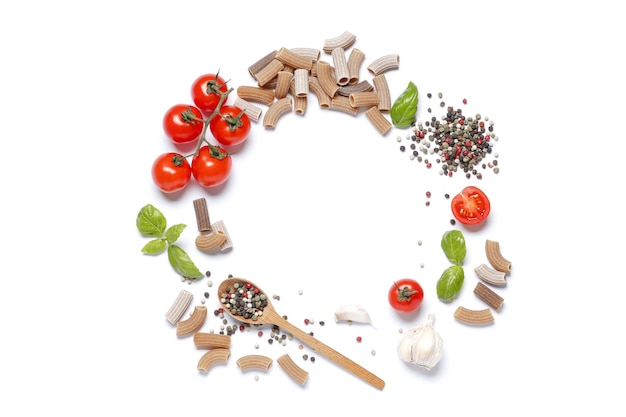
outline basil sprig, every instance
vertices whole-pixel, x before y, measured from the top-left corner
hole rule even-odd
[[[451,302],[459,295],[464,281],[464,272],[462,264],[466,255],[466,246],[464,237],[461,231],[455,230],[444,232],[441,242],[441,246],[447,258],[454,264],[445,270],[437,282],[437,294],[439,299],[444,302]]]
[[[398,128],[408,128],[416,120],[416,116],[418,105],[418,87],[412,82],[409,83],[405,90],[395,101],[390,111],[391,120],[394,126]]]
[[[167,250],[169,262],[175,271],[185,278],[194,281],[199,279],[204,276],[194,264],[187,253],[180,247],[174,244],[178,239],[186,226],[185,224],[177,224],[167,228],[167,223],[164,214],[152,205],[148,204],[141,209],[138,214],[136,220],[136,225],[141,235],[154,238],[146,243],[142,249],[143,253],[149,255],[157,255]]]

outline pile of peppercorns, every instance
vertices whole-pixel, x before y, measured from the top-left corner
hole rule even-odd
[[[493,152],[493,143],[499,139],[494,132],[494,122],[478,114],[473,117],[466,117],[460,108],[456,109],[448,105],[447,112],[439,119],[434,116],[424,122],[418,120],[412,124],[413,135],[407,135],[406,139],[411,141],[409,147],[411,152],[409,157],[425,164],[427,168],[432,168],[433,163],[440,165],[440,174],[452,177],[455,172],[463,172],[468,179],[474,176],[478,179],[482,179],[482,170],[491,169],[496,175],[499,171],[497,153]],[[404,145],[400,145],[400,151],[405,152],[408,148]],[[440,101],[440,107],[446,107],[444,100]],[[490,162],[484,162],[489,156],[493,158]],[[428,93],[427,97],[432,99],[432,94]],[[441,100],[443,95],[439,92],[438,96]],[[465,98],[462,103],[468,104]],[[427,112],[432,113],[430,106]]]

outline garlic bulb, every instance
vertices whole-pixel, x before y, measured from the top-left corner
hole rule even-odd
[[[414,364],[429,370],[433,368],[440,360],[443,352],[443,341],[440,335],[433,329],[434,314],[430,313],[426,323],[408,331],[400,341],[397,348],[399,356],[403,361]]]

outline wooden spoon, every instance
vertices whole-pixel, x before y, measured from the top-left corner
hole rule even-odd
[[[259,289],[261,293],[268,295],[254,284],[248,280],[239,278],[231,278],[223,281],[218,288],[218,296],[222,305],[227,313],[240,322],[259,325],[262,324],[269,324],[277,326],[293,335],[314,350],[323,355],[338,365],[377,388],[383,390],[385,383],[383,380],[345,356],[318,340],[305,331],[301,330],[286,320],[276,312],[268,297],[268,304],[263,308],[262,315],[258,316],[256,320],[246,318],[239,315],[233,314],[228,306],[222,302],[222,295],[233,289],[235,283],[248,283]]]

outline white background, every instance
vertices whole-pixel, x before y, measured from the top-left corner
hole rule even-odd
[[[601,415],[624,415],[620,378],[626,370],[623,357],[624,227],[618,198],[623,189],[623,22],[613,2],[524,2],[512,5],[483,2],[390,2],[369,4],[339,1],[284,6],[285,2],[119,2],[5,2],[0,8],[0,84],[3,247],[0,288],[3,339],[0,372],[4,392],[0,407],[2,415],[214,414],[258,408],[261,414],[300,410],[323,412],[498,415],[502,414],[592,412]],[[233,157],[233,174],[224,188],[210,192],[193,185],[177,196],[166,196],[154,189],[149,166],[158,154],[173,149],[162,132],[161,116],[172,103],[189,102],[190,83],[200,74],[220,70],[233,87],[253,84],[246,68],[269,51],[283,47],[316,47],[347,30],[358,36],[355,46],[366,53],[366,62],[389,53],[400,54],[400,68],[387,76],[394,99],[411,80],[420,88],[419,118],[425,120],[430,104],[438,115],[437,100],[428,101],[425,94],[442,92],[447,103],[457,106],[467,97],[466,115],[478,112],[495,120],[501,174],[486,173],[482,181],[442,177],[398,151],[397,129],[382,138],[361,113],[357,118],[316,108],[314,99],[305,116],[286,115],[272,132],[256,124],[246,146]],[[228,273],[248,278],[282,299],[274,304],[281,314],[384,379],[387,386],[380,392],[319,356],[315,363],[302,361],[298,341],[272,346],[251,331],[234,335],[230,360],[203,374],[195,369],[201,355],[190,338],[178,338],[163,316],[181,289],[192,291],[197,306],[204,291],[210,291],[209,310],[216,308],[215,287]],[[464,231],[467,240],[466,281],[459,299],[447,306],[436,299],[435,282],[448,263],[438,245],[442,233],[452,228],[446,192],[453,194],[469,183],[480,186],[491,197],[492,213],[484,228]],[[148,202],[160,209],[171,223],[188,224],[179,241],[202,271],[210,269],[215,286],[181,283],[164,256],[144,257],[139,250],[147,241],[135,229],[135,215]],[[484,308],[471,291],[478,280],[471,269],[484,261],[484,239],[498,240],[513,266],[507,287],[498,291],[506,299],[492,326],[475,328],[454,321],[456,307]],[[406,365],[395,354],[400,331],[422,324],[430,312],[436,315],[435,327],[444,339],[444,358],[431,373]],[[235,245],[231,253],[207,257],[192,246],[196,231],[192,200],[206,196],[212,220],[224,220]],[[402,319],[387,306],[386,292],[393,280],[407,276],[419,280],[427,294],[419,314]],[[235,359],[254,352],[276,358],[287,352],[310,374],[305,388],[291,381],[275,362],[268,372],[240,372]],[[355,302],[365,305],[376,326],[335,324],[332,313],[342,304]],[[211,315],[202,330],[218,329],[220,323]],[[431,206],[425,207],[425,191],[432,191]],[[317,323],[305,328],[303,319],[312,317]]]

